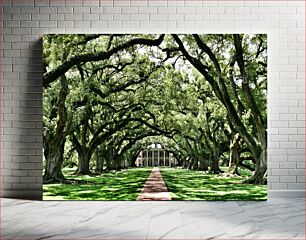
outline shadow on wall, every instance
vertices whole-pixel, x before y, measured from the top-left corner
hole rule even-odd
[[[12,183],[12,187],[6,185],[4,180],[2,186],[3,188],[1,196],[4,197],[8,196],[12,198],[38,200],[42,200],[42,155],[43,153],[42,120],[43,113],[42,106],[42,39],[28,44],[30,49],[21,51],[20,65],[13,65],[13,72],[19,72],[19,77],[13,80],[12,86],[20,90],[12,93],[18,95],[10,98],[19,100],[16,104],[12,106],[12,113],[16,113],[19,115],[16,120],[12,121],[12,126],[17,132],[18,141],[11,141],[12,146],[10,146],[18,151],[11,151],[10,154],[11,163],[15,162],[19,168],[15,170],[16,177],[19,177],[19,182]]]

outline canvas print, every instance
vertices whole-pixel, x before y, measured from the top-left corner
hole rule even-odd
[[[172,200],[266,200],[267,193],[267,36],[263,34],[50,34],[43,37],[43,200]]]

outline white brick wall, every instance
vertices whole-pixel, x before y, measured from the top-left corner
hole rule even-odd
[[[2,196],[14,196],[40,198],[42,178],[42,120],[41,41],[42,34],[53,33],[154,33],[169,32],[189,33],[193,32],[204,33],[268,33],[269,66],[268,73],[268,123],[269,141],[268,145],[269,173],[269,192],[297,192],[305,189],[305,117],[304,113],[305,109],[305,42],[304,1],[206,1],[194,0],[190,1],[178,0],[159,1],[155,0],[86,0],[82,1],[30,0],[3,0],[3,29],[3,80],[2,97],[3,101],[2,116],[2,154],[1,158]]]

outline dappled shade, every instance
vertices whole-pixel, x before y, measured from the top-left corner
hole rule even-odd
[[[171,169],[161,168],[161,172],[169,192],[173,200],[267,200],[267,185],[260,185],[242,184],[242,181],[247,177],[222,177],[222,175],[214,174],[207,174],[197,171],[191,171],[184,169]]]
[[[52,184],[44,185],[44,192],[43,199],[46,200],[136,200],[145,182],[151,171],[150,167],[140,169],[130,169],[117,172],[111,172],[93,176],[83,175],[85,176],[76,176],[72,175],[74,171],[72,170],[68,170],[64,171],[66,178],[72,180],[79,180],[74,184]]]

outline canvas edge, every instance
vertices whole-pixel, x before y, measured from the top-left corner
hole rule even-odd
[[[17,199],[34,200],[43,200],[42,197],[42,191],[40,190],[13,190],[15,191],[9,190],[2,190],[1,197],[4,198],[13,198]],[[268,190],[268,200],[275,198],[305,198],[305,190]]]

